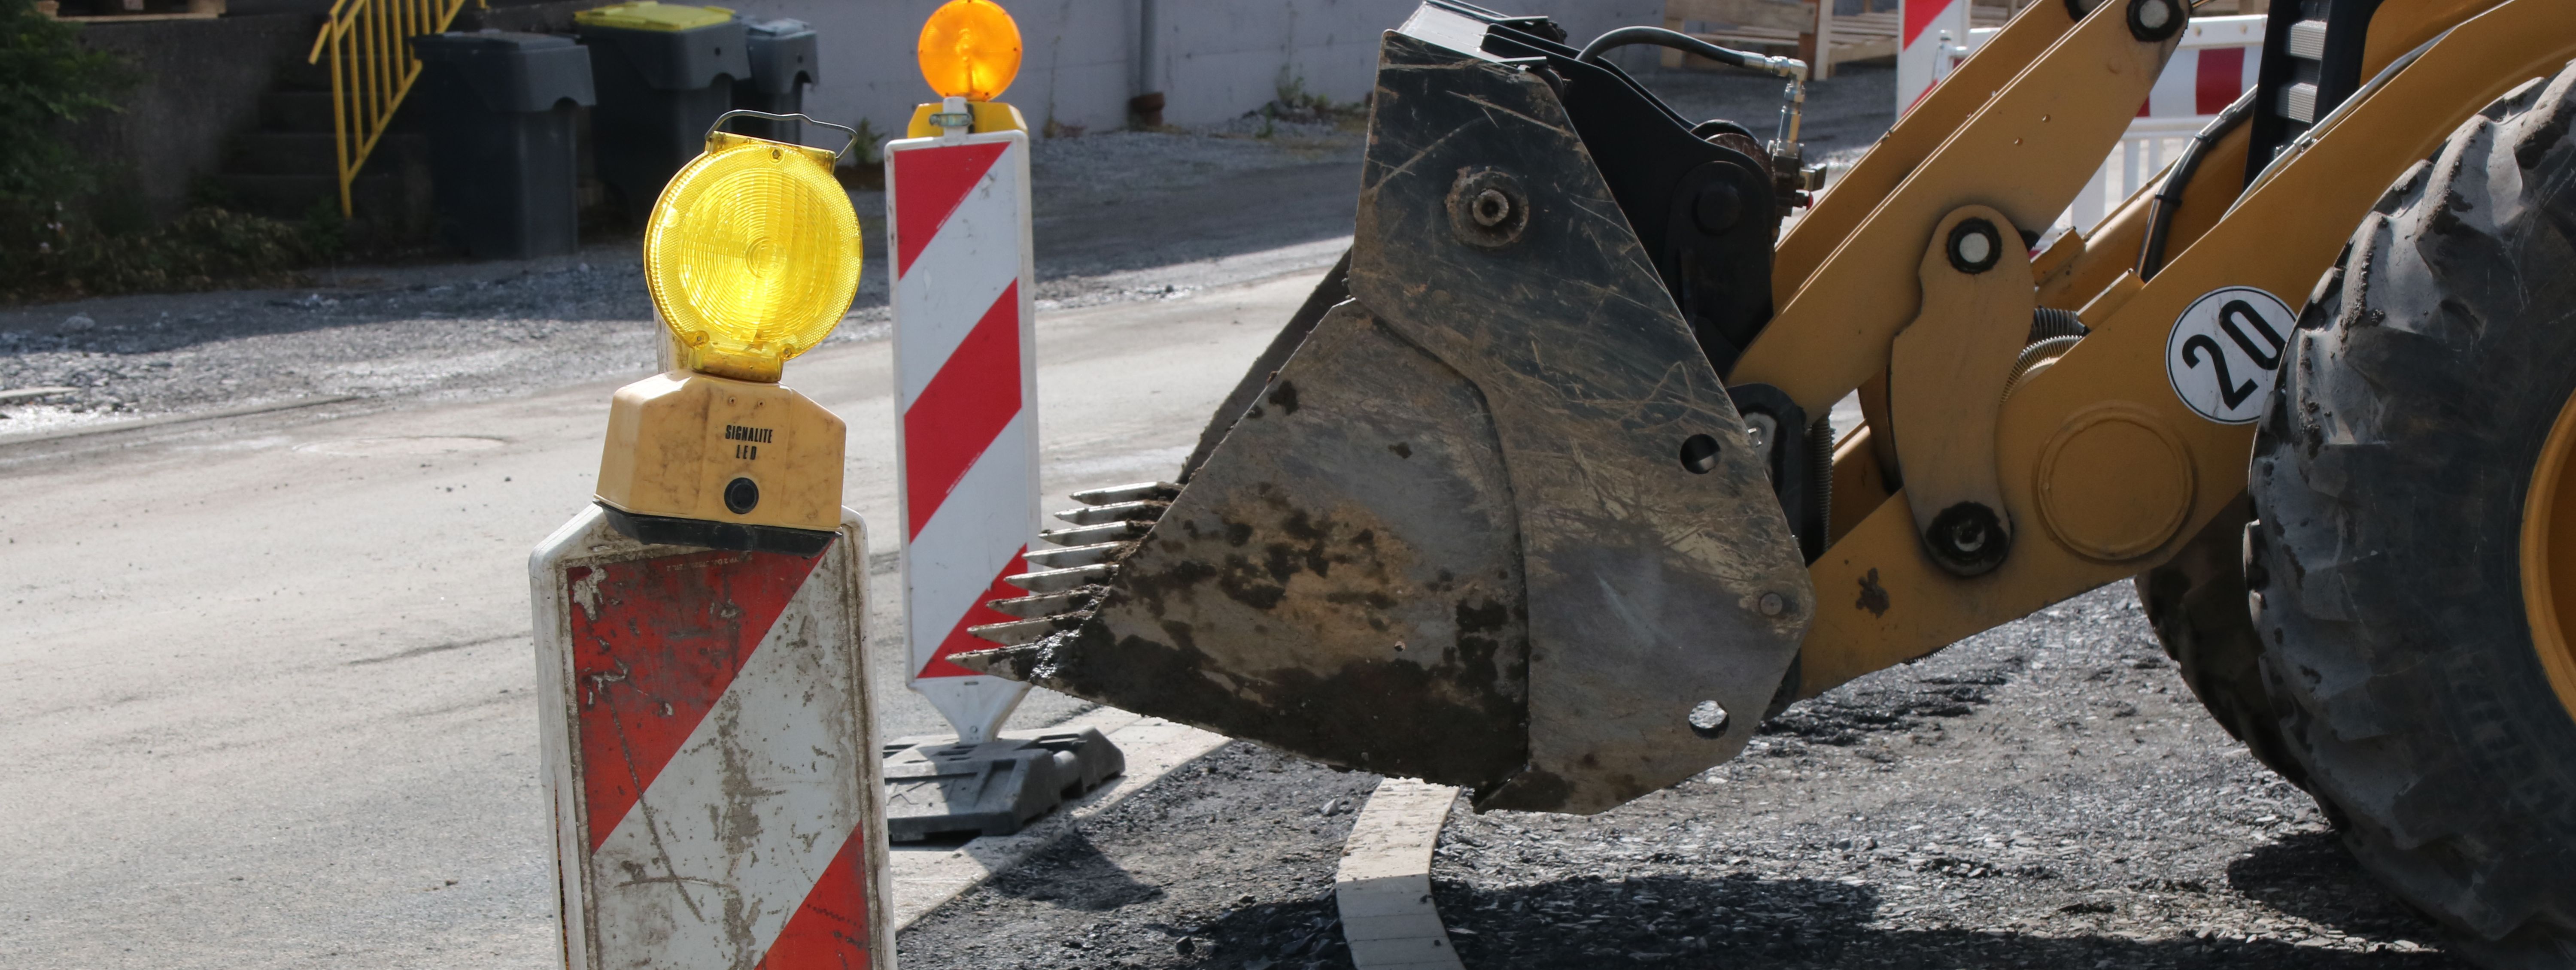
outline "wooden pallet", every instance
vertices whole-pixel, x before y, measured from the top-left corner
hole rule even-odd
[[[59,14],[59,0],[37,0],[35,7],[40,14],[60,21],[80,23],[128,23],[158,21],[215,19],[226,14],[227,0],[188,0],[186,11],[169,11],[153,13],[129,13],[123,14],[63,16]]]

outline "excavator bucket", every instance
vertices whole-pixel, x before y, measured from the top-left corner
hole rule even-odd
[[[1003,647],[953,657],[967,667],[1266,744],[1331,765],[1473,788],[1479,807],[1592,813],[1668,786],[1738,753],[1778,692],[1816,603],[1774,479],[1778,463],[1731,399],[1714,366],[1724,328],[1686,313],[1674,294],[1669,211],[1694,211],[1672,185],[1749,178],[1740,217],[1761,218],[1758,266],[1683,271],[1753,281],[1767,316],[1769,234],[1778,223],[1764,161],[1698,134],[1612,68],[1579,62],[1537,22],[1435,1],[1383,41],[1353,252],[1221,413],[1183,480],[1088,493],[1017,583],[1032,595],[993,606],[1022,620],[978,629]],[[1621,148],[1616,167],[1597,161],[1607,137]],[[1701,235],[1701,262],[1725,246]]]

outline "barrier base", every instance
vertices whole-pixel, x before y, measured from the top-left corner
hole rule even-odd
[[[959,744],[952,735],[900,738],[884,746],[883,776],[887,787],[887,833],[891,842],[915,842],[958,833],[987,836],[1012,835],[1029,821],[1087,793],[1125,770],[1124,754],[1094,727],[1073,731],[1006,731],[993,741],[973,745]]]

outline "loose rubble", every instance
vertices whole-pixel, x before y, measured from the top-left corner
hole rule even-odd
[[[898,940],[901,960],[906,969],[1071,970],[1142,967],[1225,967],[1255,970],[1350,966],[1332,895],[1333,877],[1354,813],[1378,780],[1370,774],[1340,773],[1238,741],[1175,771],[1007,873],[925,917]]]
[[[1880,673],[1782,712],[1740,760],[1598,817],[1454,813],[1434,870],[1437,900],[1469,967],[1543,967],[1665,964],[1785,967],[2464,967],[2438,951],[2442,934],[2381,891],[2341,850],[2312,800],[2256,763],[2205,714],[2155,643],[2127,583],[2118,583],[1962,643],[1920,663]]]
[[[2126,583],[2115,583],[1912,664],[1873,675],[1782,712],[1740,760],[1596,817],[1454,810],[1433,868],[1436,903],[1470,970],[1646,966],[1805,968],[2465,968],[2442,950],[2442,934],[2379,889],[2339,846],[2311,800],[2261,767],[2203,713],[2155,642]],[[1288,970],[1349,967],[1347,953],[1312,941],[1334,918],[1328,886],[1346,820],[1316,807],[1365,796],[1372,783],[1237,743],[1095,819],[1036,863],[947,905],[900,938],[906,967],[1229,968]],[[1082,949],[1031,945],[1069,938]]]

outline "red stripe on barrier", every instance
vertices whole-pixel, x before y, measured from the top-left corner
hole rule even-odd
[[[908,540],[917,536],[965,474],[1022,407],[1019,310],[1016,279],[1011,282],[902,415]]]
[[[2206,48],[2198,51],[2195,85],[2195,115],[2213,115],[2223,111],[2242,95],[2244,86],[2243,76],[2246,48],[2230,47],[2226,48]]]
[[[863,866],[865,825],[851,833],[796,912],[789,919],[756,966],[761,970],[820,970],[824,968],[865,968],[871,966],[868,927],[868,881]]]
[[[1930,23],[1949,7],[1951,2],[1965,2],[1965,0],[1902,0],[1902,27],[1903,37],[1901,46],[1911,47]]]
[[[1006,141],[955,146],[911,149],[902,152],[894,191],[898,248],[897,276],[903,275],[965,198],[1008,147]]]
[[[758,552],[707,551],[566,570],[573,608],[570,623],[584,795],[591,848],[596,852],[712,708],[822,558]]]
[[[943,659],[952,654],[993,648],[995,644],[973,636],[966,629],[971,626],[1012,621],[1018,619],[984,605],[992,600],[1028,596],[1026,591],[1005,582],[1003,577],[1029,571],[1024,559],[1026,547],[1022,546],[1011,558],[1007,565],[946,635],[932,657],[916,676],[920,678],[975,676],[974,672]]]

